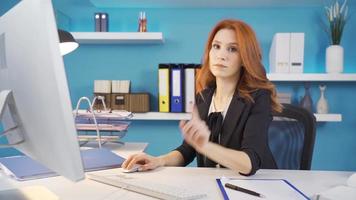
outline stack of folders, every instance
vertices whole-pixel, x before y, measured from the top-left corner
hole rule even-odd
[[[159,112],[172,112],[176,113],[187,112],[192,112],[193,106],[195,102],[195,82],[196,70],[200,68],[200,64],[159,64],[158,76],[159,88]]]
[[[24,155],[16,156],[0,158],[0,166],[4,173],[18,180],[22,181],[43,178],[57,176],[57,174],[29,157]],[[86,172],[106,169],[120,167],[124,160],[125,159],[104,148],[98,149],[92,149],[82,150],[81,154],[84,166],[84,169]]]

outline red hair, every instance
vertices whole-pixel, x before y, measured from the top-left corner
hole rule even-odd
[[[197,76],[197,93],[200,93],[204,89],[215,84],[215,78],[211,72],[209,66],[209,53],[212,47],[212,42],[217,32],[222,29],[229,29],[234,31],[236,35],[236,40],[239,46],[239,53],[241,57],[242,65],[238,84],[236,89],[243,98],[248,101],[254,102],[250,94],[259,89],[265,89],[270,91],[272,106],[273,111],[280,112],[282,111],[282,105],[278,102],[275,87],[267,78],[265,70],[262,61],[262,53],[255,34],[252,28],[244,22],[237,20],[228,19],[219,22],[211,31],[206,45],[201,68]]]

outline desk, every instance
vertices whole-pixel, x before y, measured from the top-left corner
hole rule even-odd
[[[124,158],[126,158],[130,155],[143,152],[147,147],[148,145],[148,143],[140,143],[126,142],[123,144],[111,143],[107,143],[101,146],[104,148],[110,149],[111,151]],[[98,148],[98,146],[97,142],[89,142],[83,147],[81,147],[81,149],[92,148]]]
[[[80,199],[93,200],[98,200],[131,199],[133,200],[148,199],[152,198],[121,189],[106,185],[86,179],[83,181],[75,183],[69,181],[62,177],[55,177],[23,182],[18,182],[0,175],[0,190],[3,190],[32,185],[40,185],[44,186],[56,194],[62,200],[76,200]],[[177,167],[163,167],[152,171],[135,173],[129,174],[125,174],[126,176],[137,177],[159,183],[168,183],[172,185],[184,186],[207,194],[209,199],[215,200],[222,199],[221,193],[216,183],[215,179],[222,176],[231,177],[240,177],[237,173],[227,169],[203,168]],[[336,185],[345,184],[347,179],[351,172],[321,171],[308,171],[286,170],[259,170],[252,178],[274,178],[285,179],[289,181],[309,197],[314,194],[328,189]],[[121,169],[113,169],[94,172],[102,175],[121,174]]]

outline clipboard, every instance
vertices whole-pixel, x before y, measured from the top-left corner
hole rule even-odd
[[[283,179],[248,179],[226,178],[216,179],[218,186],[222,193],[224,200],[242,199],[247,200],[286,200],[284,199],[293,200],[311,200],[305,194],[289,182]],[[265,198],[261,198],[241,192],[229,189],[224,186],[227,183],[233,184],[262,194],[266,197]]]

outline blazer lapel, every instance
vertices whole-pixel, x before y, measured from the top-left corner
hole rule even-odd
[[[245,107],[245,104],[242,98],[236,93],[233,97],[230,104],[223,123],[221,139],[221,145],[226,146],[230,139],[241,116]]]
[[[201,98],[197,105],[199,111],[200,117],[202,120],[206,120],[208,116],[209,108],[211,103],[212,97],[214,93],[214,89],[208,89],[202,93],[202,96],[204,97],[198,97]]]

